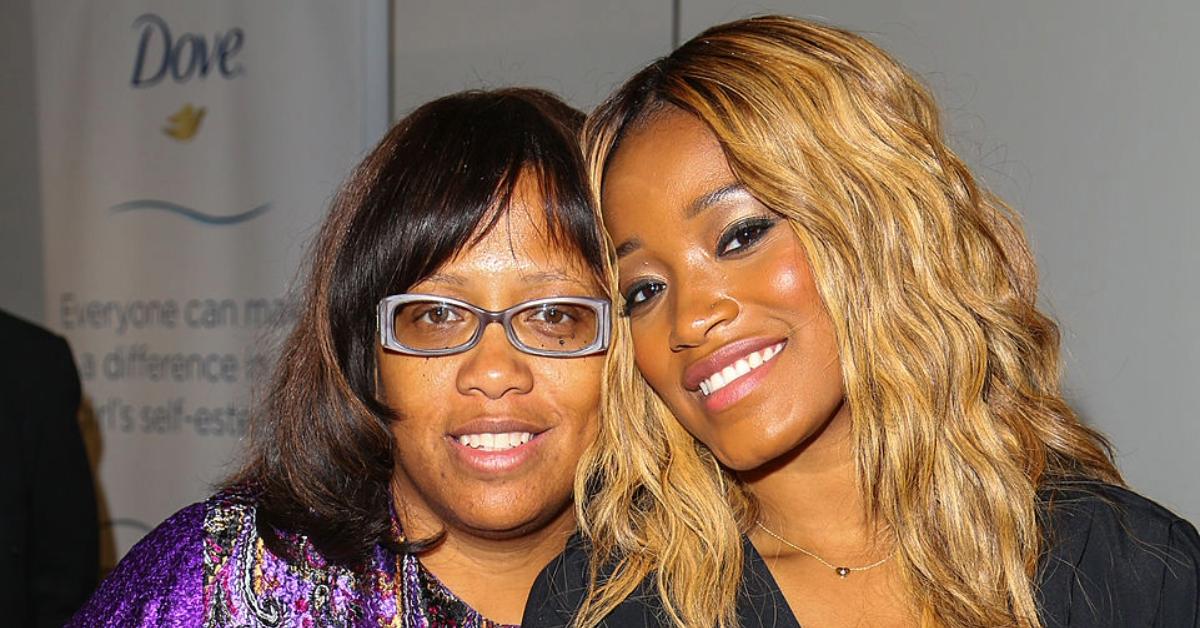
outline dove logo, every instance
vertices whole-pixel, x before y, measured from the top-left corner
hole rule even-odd
[[[175,113],[168,117],[168,125],[162,129],[163,133],[180,142],[188,142],[194,137],[198,130],[206,112],[206,107],[194,107],[188,102]]]
[[[161,17],[152,13],[146,13],[134,20],[133,27],[141,30],[130,84],[136,89],[155,86],[169,74],[176,83],[186,83],[194,77],[205,79],[213,70],[225,79],[235,78],[243,72],[243,65],[233,61],[244,45],[245,37],[243,30],[235,27],[224,33],[215,32],[211,41],[202,34],[186,32],[173,39],[169,24]]]

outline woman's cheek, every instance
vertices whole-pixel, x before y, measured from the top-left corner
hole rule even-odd
[[[804,255],[794,245],[786,251],[772,257],[762,273],[768,280],[757,284],[763,287],[765,293],[777,298],[782,297],[786,300],[800,299],[805,297],[814,290]]]
[[[644,378],[657,390],[661,384],[663,366],[661,357],[656,355],[657,346],[647,338],[647,334],[639,334],[635,333],[633,342],[634,358],[635,365]]]

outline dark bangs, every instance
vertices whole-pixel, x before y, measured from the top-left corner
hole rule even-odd
[[[500,220],[506,219],[520,179],[535,186],[542,201],[550,241],[567,254],[580,256],[598,279],[602,275],[601,242],[593,211],[577,137],[585,116],[548,92],[530,89],[508,89],[484,92],[465,92],[438,99],[416,109],[386,135],[351,182],[358,199],[355,213],[346,223],[347,232],[335,259],[329,290],[328,312],[338,363],[357,396],[380,418],[388,416],[388,410],[373,395],[376,335],[375,308],[380,298],[405,291],[490,232]]]

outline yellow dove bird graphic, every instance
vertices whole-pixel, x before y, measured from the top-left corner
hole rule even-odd
[[[179,141],[184,142],[190,141],[198,131],[206,112],[206,107],[195,108],[188,102],[175,113],[168,117],[168,125],[162,129],[165,134]]]

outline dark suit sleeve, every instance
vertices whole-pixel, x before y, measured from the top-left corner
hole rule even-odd
[[[32,403],[28,404],[33,444],[30,500],[29,587],[34,623],[38,626],[62,626],[91,594],[98,579],[98,521],[93,483],[77,419],[81,397],[80,382],[69,347],[63,339],[55,336],[44,357],[45,372],[36,374],[36,385],[29,390]]]

